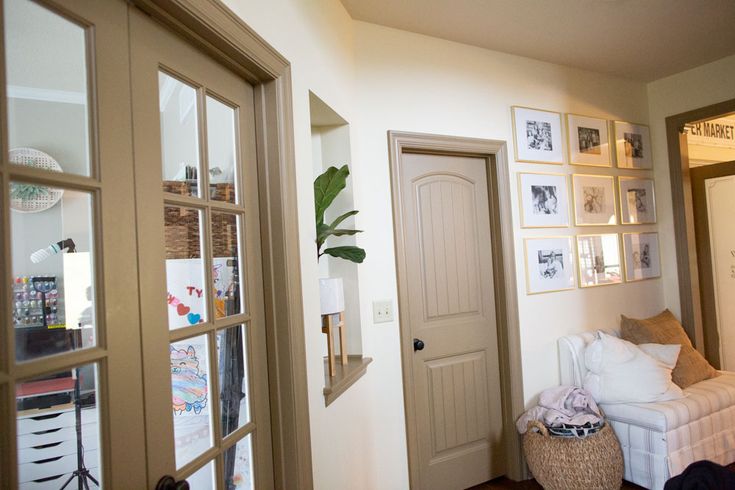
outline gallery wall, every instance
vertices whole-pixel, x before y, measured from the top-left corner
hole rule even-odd
[[[519,105],[648,124],[651,86],[459,44],[351,20],[338,1],[305,2],[296,0],[227,0],[229,6],[292,63],[296,158],[309,399],[315,489],[408,489],[405,430],[398,321],[373,324],[372,301],[387,299],[397,302],[386,131],[409,131],[503,140],[510,145],[511,182],[514,208],[514,231],[525,403],[531,404],[540,391],[559,382],[557,340],[562,335],[601,328],[616,328],[621,313],[642,318],[674,305],[668,282],[676,274],[670,241],[670,197],[665,191],[665,153],[660,150],[661,129],[657,123],[651,128],[654,142],[655,174],[659,220],[657,225],[617,227],[610,232],[637,231],[660,231],[665,278],[634,283],[530,296],[525,295],[523,238],[551,234],[546,231],[520,229],[515,178],[518,171],[636,175],[630,171],[522,164],[513,161],[510,105]],[[357,244],[368,250],[365,264],[359,267],[363,353],[374,358],[365,376],[329,407],[324,407],[322,354],[324,339],[319,330],[318,294],[316,286],[320,273],[313,254],[313,158],[308,95],[310,90],[349,122],[355,206],[361,211],[355,226],[366,231],[357,237]],[[553,235],[606,231],[600,228],[580,230],[572,227],[553,231]],[[651,110],[658,118],[670,99],[664,98]],[[733,80],[732,74],[719,80]]]

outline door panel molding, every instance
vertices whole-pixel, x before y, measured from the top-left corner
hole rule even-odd
[[[720,337],[717,326],[717,316],[714,297],[715,293],[713,278],[712,255],[710,237],[709,216],[707,210],[707,196],[705,185],[706,179],[735,175],[735,162],[724,162],[722,163],[697,167],[690,170],[690,179],[692,191],[696,250],[698,261],[698,279],[700,286],[700,300],[702,308],[702,322],[704,345],[708,361],[721,370]]]
[[[413,379],[413,341],[409,324],[408,302],[406,240],[403,234],[401,168],[403,164],[403,156],[405,152],[483,158],[486,166],[492,236],[492,250],[494,269],[494,286],[496,318],[498,329],[498,351],[500,370],[504,438],[508,477],[518,480],[526,475],[519,437],[515,429],[514,421],[524,410],[521,371],[520,343],[512,220],[510,186],[501,184],[510,182],[506,141],[500,141],[393,131],[388,131],[389,156],[399,304],[403,306],[399,310],[404,395],[410,483],[412,488],[419,485],[419,449],[416,408],[413,397],[414,386],[417,381]]]
[[[275,488],[313,489],[306,367],[305,341],[299,256],[291,79],[290,63],[252,30],[219,0],[132,0],[132,3],[244,78],[254,86],[256,133],[258,148],[257,163],[260,194],[261,236],[269,376]]]

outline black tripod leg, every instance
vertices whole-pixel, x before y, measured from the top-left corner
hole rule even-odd
[[[60,489],[60,490],[64,490],[75,477],[77,473],[73,473],[67,480],[64,484]]]
[[[87,475],[86,473],[87,478],[88,478],[98,487],[99,487],[99,483],[98,482],[91,474],[87,469]]]

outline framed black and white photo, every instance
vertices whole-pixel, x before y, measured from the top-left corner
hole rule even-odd
[[[623,243],[625,262],[625,279],[629,282],[660,277],[661,271],[659,249],[658,233],[653,232],[649,233],[623,233]]]
[[[613,225],[617,224],[615,202],[614,177],[610,176],[576,174],[572,175],[575,222],[576,226],[590,226]]]
[[[512,113],[516,159],[520,162],[558,164],[563,164],[562,133],[562,121],[560,113],[516,106],[512,106]]]
[[[569,157],[569,163],[576,165],[581,165],[607,167],[611,166],[609,137],[607,120],[573,114],[567,114],[567,126]]]
[[[616,145],[616,153],[617,165],[620,168],[639,169],[652,169],[653,164],[651,144],[649,127],[645,125],[618,121],[613,122]]]
[[[580,288],[622,283],[622,270],[618,234],[600,234],[598,235],[577,235],[577,246],[579,277]]]
[[[625,177],[621,176],[618,179],[621,208],[621,224],[644,224],[657,222],[654,188],[654,183],[653,179],[644,179],[632,177]]]
[[[530,173],[518,173],[519,193],[521,204],[521,228],[564,227],[569,226],[569,214],[567,176],[562,174]]]
[[[526,286],[527,294],[535,294],[561,291],[575,288],[575,281],[573,245],[572,237],[567,236],[551,237],[526,238],[524,243],[525,247],[526,273]]]

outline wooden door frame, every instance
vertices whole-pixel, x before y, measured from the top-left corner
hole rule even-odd
[[[132,0],[133,4],[242,77],[254,87],[258,157],[260,216],[269,378],[275,489],[312,489],[313,485],[306,368],[306,361],[297,212],[291,70],[289,62],[265,41],[219,0]]]
[[[413,489],[419,482],[419,458],[418,431],[416,427],[416,405],[413,398],[414,385],[412,368],[413,346],[409,323],[407,262],[403,232],[401,181],[400,169],[403,164],[402,156],[404,152],[482,158],[486,163],[486,167],[492,238],[491,250],[495,277],[494,286],[498,339],[498,356],[500,369],[503,430],[506,455],[506,474],[515,481],[525,478],[525,467],[519,438],[514,421],[524,412],[520,340],[514,250],[510,180],[506,142],[502,141],[393,131],[388,131],[389,155],[398,293],[403,385],[410,484]]]
[[[692,191],[688,152],[684,130],[685,125],[735,112],[735,98],[718,103],[672,116],[666,117],[666,128],[674,226],[674,238],[676,253],[681,319],[682,324],[698,350],[704,353],[705,357],[712,363],[716,359],[719,364],[719,355],[712,357],[712,353],[719,352],[718,340],[710,335],[706,336],[703,328],[701,294],[696,246]]]
[[[735,161],[712,164],[690,169],[693,199],[693,211],[695,215],[695,231],[696,251],[698,258],[698,276],[701,294],[703,335],[708,359],[717,369],[721,369],[720,346],[719,333],[717,327],[717,316],[714,297],[715,293],[713,277],[712,258],[710,239],[709,218],[707,210],[707,195],[705,184],[706,179],[735,175]],[[702,186],[701,192],[697,192],[698,185]]]

